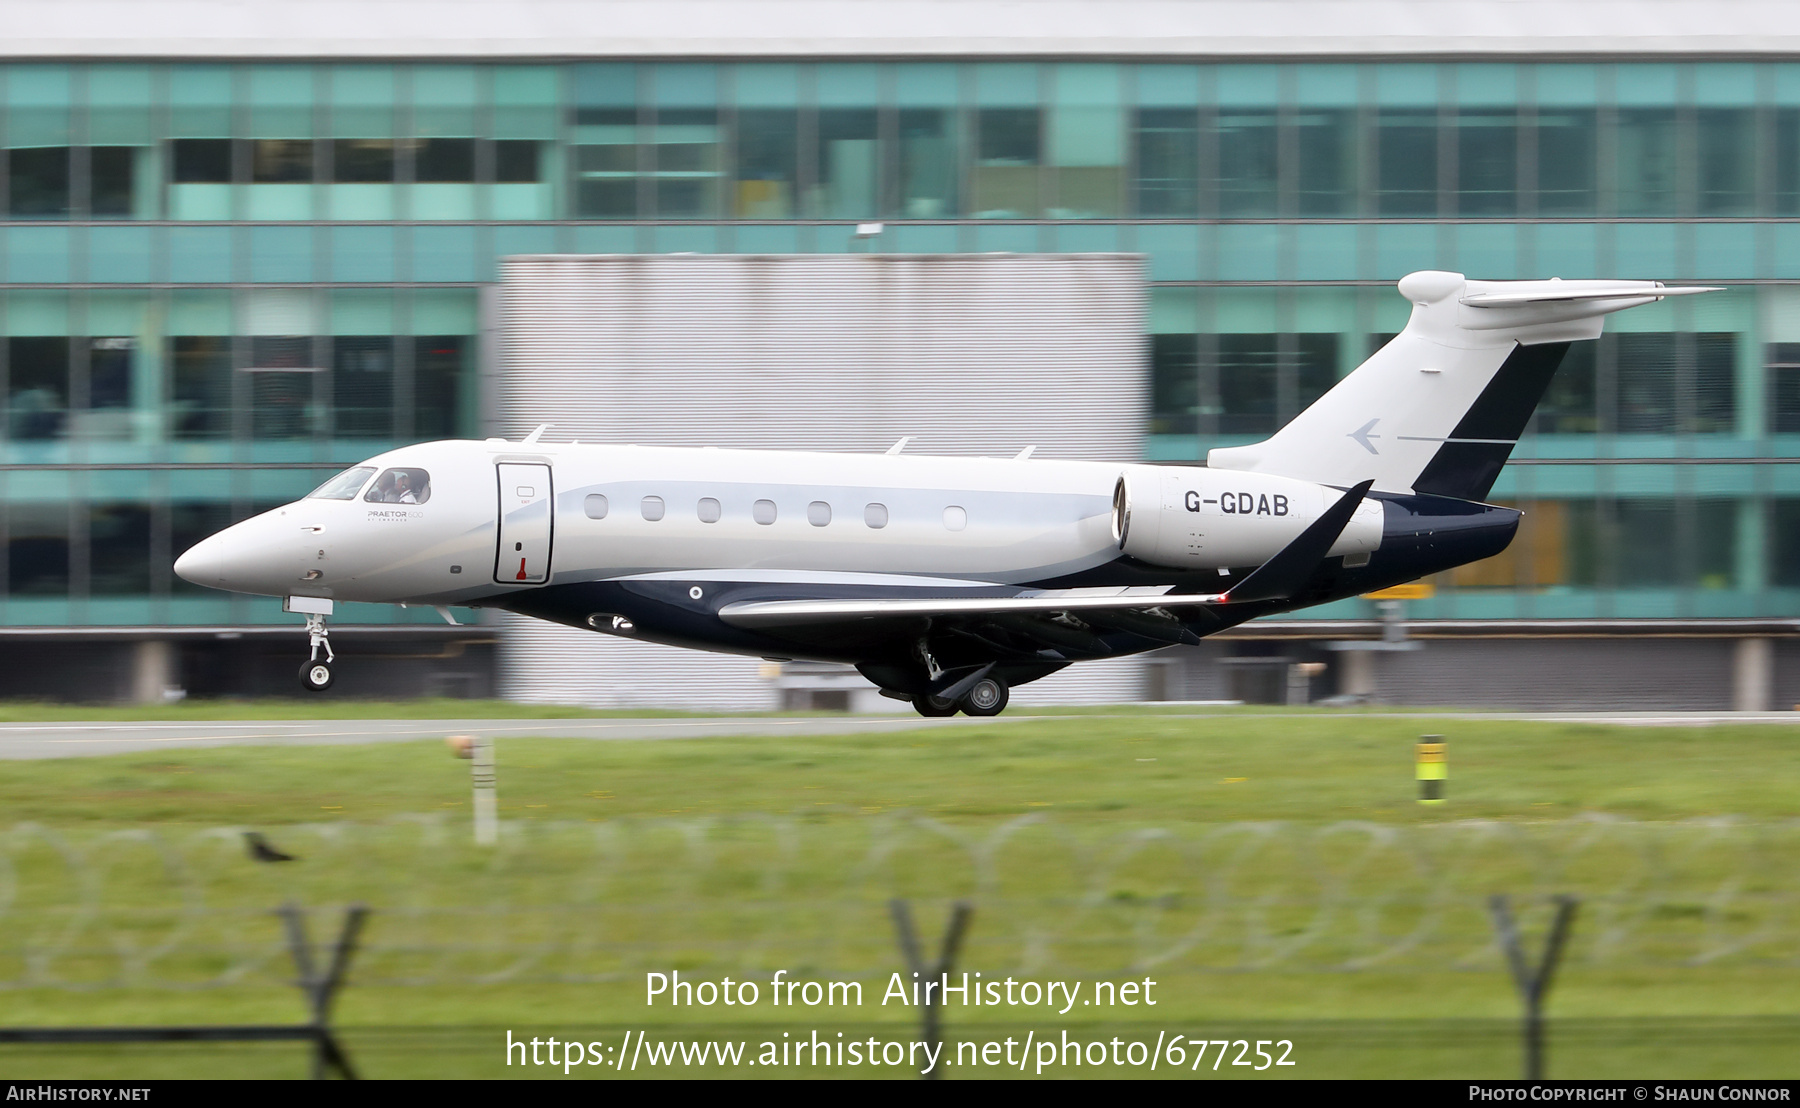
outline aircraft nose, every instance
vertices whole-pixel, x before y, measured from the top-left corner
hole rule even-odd
[[[173,568],[176,574],[190,583],[211,587],[220,587],[224,584],[229,528],[203,540],[183,553],[175,562]]]

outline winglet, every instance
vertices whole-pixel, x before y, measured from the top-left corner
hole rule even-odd
[[[1286,546],[1222,597],[1224,604],[1286,599],[1302,588],[1345,528],[1373,483],[1369,479],[1353,487]]]
[[[552,425],[548,424],[542,424],[520,441],[522,445],[537,444],[544,433]]]
[[[890,447],[885,453],[889,455],[896,455],[900,454],[911,440],[912,436],[907,436],[901,438]]]

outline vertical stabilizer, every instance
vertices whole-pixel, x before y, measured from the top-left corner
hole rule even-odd
[[[1342,487],[1372,480],[1377,491],[1429,493],[1479,501],[1486,497],[1571,342],[1599,338],[1605,315],[1668,297],[1713,290],[1699,287],[1669,288],[1653,281],[1563,280],[1490,282],[1469,280],[1457,273],[1425,271],[1407,275],[1397,287],[1414,306],[1406,329],[1273,436],[1259,444],[1210,450],[1209,467],[1277,474]]]

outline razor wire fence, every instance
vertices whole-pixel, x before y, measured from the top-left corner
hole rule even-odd
[[[1211,971],[1404,972],[1413,967],[1498,972],[1504,963],[1487,910],[1491,893],[1510,893],[1527,928],[1544,926],[1553,895],[1579,895],[1583,918],[1567,952],[1567,966],[1800,966],[1800,823],[1714,819],[1658,823],[1599,817],[1536,823],[1469,821],[1406,825],[1363,822],[1198,824],[1164,828],[1072,826],[1039,814],[973,826],[905,812],[779,817],[675,817],[594,822],[507,821],[496,847],[471,846],[465,823],[438,816],[284,827],[269,834],[298,861],[260,864],[247,858],[241,829],[86,831],[22,824],[0,834],[0,989],[286,987],[292,972],[274,905],[293,901],[321,911],[363,901],[374,908],[352,978],[361,986],[619,981],[675,967],[690,977],[790,975],[883,981],[896,965],[888,903],[898,896],[916,903],[930,932],[954,899],[979,909],[960,964],[988,975],[1105,977]]]

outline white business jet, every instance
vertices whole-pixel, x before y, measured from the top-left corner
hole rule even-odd
[[[1616,280],[1484,282],[1445,272],[1413,272],[1397,286],[1413,306],[1406,329],[1266,442],[1210,451],[1206,467],[1013,459],[969,459],[888,453],[864,455],[545,443],[540,429],[523,440],[439,441],[393,450],[334,476],[305,498],[232,526],[184,552],[173,568],[188,582],[285,599],[286,610],[306,615],[311,651],[300,680],[315,692],[331,686],[335,660],[325,623],[338,601],[496,607],[606,634],[716,651],[851,663],[884,692],[929,716],[999,714],[1012,688],[1080,662],[1189,642],[1255,617],[1354,596],[1498,554],[1512,541],[1521,513],[1483,502],[1571,342],[1598,338],[1607,313],[1708,289]]]

